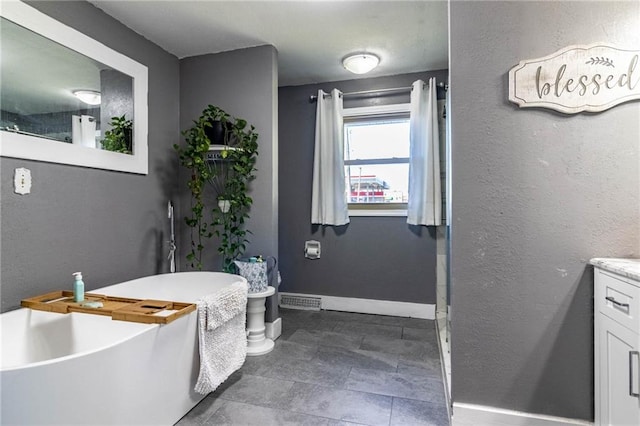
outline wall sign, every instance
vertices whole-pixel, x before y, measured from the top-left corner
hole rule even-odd
[[[640,99],[640,66],[639,62],[640,50],[622,49],[606,43],[596,43],[589,45],[577,45],[569,46],[545,57],[523,60],[509,71],[509,100],[518,104],[521,108],[530,107],[549,108],[563,113],[572,114],[584,111],[593,112],[604,111],[621,103]]]

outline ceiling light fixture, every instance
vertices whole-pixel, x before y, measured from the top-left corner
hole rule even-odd
[[[100,92],[89,90],[78,90],[73,92],[74,96],[75,96],[83,102],[92,105],[99,105],[101,102],[101,96]]]
[[[364,74],[369,72],[378,66],[380,60],[378,56],[372,54],[366,53],[360,53],[356,54],[353,54],[346,57],[342,61],[344,68],[353,73],[358,74]]]

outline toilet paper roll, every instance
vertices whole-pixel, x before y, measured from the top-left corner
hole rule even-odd
[[[319,241],[313,240],[307,240],[309,241],[305,241],[305,247],[304,254],[306,258],[311,259],[318,259],[320,258],[321,250],[321,245]]]

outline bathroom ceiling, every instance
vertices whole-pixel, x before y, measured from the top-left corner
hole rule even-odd
[[[93,4],[138,33],[180,58],[270,44],[278,49],[279,85],[283,86],[400,74],[404,73],[448,68],[448,24],[446,0],[381,1],[324,0],[288,1],[261,0],[257,1],[176,1],[139,0],[133,1],[88,0]],[[373,53],[382,58],[379,67],[365,76],[355,76],[342,67],[341,60],[350,53],[364,51]]]

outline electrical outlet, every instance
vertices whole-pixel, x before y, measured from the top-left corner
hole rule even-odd
[[[29,194],[31,189],[32,184],[31,173],[29,169],[23,168],[16,168],[14,175],[14,193],[22,195]]]

